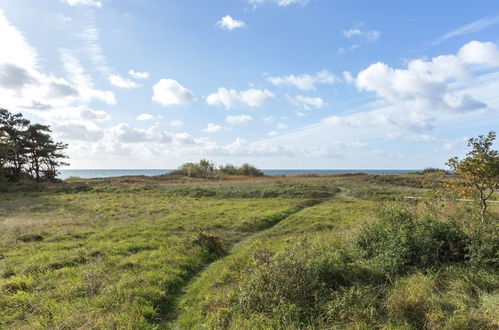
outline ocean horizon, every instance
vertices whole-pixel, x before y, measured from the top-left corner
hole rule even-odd
[[[60,171],[58,178],[64,180],[71,177],[75,177],[87,179],[98,178],[128,176],[154,176],[166,174],[172,172],[174,169],[68,169]],[[287,176],[301,174],[331,174],[354,173],[362,173],[383,175],[396,174],[403,174],[417,171],[421,171],[421,169],[262,169],[265,175],[283,175]]]

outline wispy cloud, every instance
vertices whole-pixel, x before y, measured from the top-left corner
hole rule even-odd
[[[457,28],[445,34],[432,43],[432,45],[436,45],[441,43],[444,41],[452,38],[470,34],[480,31],[489,27],[493,25],[499,24],[499,14],[494,16],[488,16],[475,21],[465,25]]]
[[[328,71],[324,70],[319,72],[314,75],[304,74],[296,76],[292,75],[277,77],[268,76],[267,81],[276,86],[293,86],[303,91],[315,90],[317,84],[332,84],[340,81],[337,77]]]
[[[309,0],[247,0],[249,4],[251,4],[255,6],[262,4],[271,2],[276,4],[279,6],[284,7],[295,4],[299,4],[304,5],[308,4]]]
[[[63,2],[71,6],[84,6],[101,8],[103,6],[101,1],[93,0],[60,0]]]
[[[342,33],[344,37],[353,40],[354,43],[348,47],[342,47],[338,49],[338,53],[341,54],[357,49],[366,44],[376,42],[380,38],[382,33],[377,30],[367,30],[361,28],[363,24],[361,23],[355,27],[347,30],[343,30]]]

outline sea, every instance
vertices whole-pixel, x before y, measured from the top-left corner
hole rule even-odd
[[[64,180],[73,177],[83,178],[87,179],[94,178],[117,177],[124,176],[154,176],[166,174],[172,171],[171,169],[66,169],[60,171],[58,178]],[[401,174],[418,171],[413,169],[349,169],[263,169],[264,174],[269,175],[283,175],[288,176],[300,174],[333,174],[356,173],[362,173],[383,175],[394,174]]]

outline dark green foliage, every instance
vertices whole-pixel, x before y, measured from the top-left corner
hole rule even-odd
[[[255,167],[249,164],[244,164],[238,169],[238,173],[239,175],[248,176],[262,176],[264,175],[262,171],[261,171]]]
[[[45,238],[41,235],[39,234],[25,234],[19,236],[18,240],[24,242],[28,242],[41,241]]]
[[[469,256],[471,264],[481,267],[489,267],[499,269],[499,223],[497,221],[490,223],[486,223],[480,224],[474,227],[470,235],[471,236],[469,248],[470,251]]]
[[[62,152],[68,145],[54,142],[50,135],[51,132],[49,126],[37,124],[32,124],[20,114],[13,114],[6,110],[0,108],[0,182],[4,181],[19,182],[26,178],[30,178],[39,182],[43,180],[54,181],[56,177],[58,166],[68,165],[60,160],[67,158]]]
[[[468,237],[455,222],[443,222],[431,218],[417,219],[413,214],[406,210],[393,207],[388,207],[383,210],[378,221],[364,228],[356,239],[356,244],[364,257],[373,261],[378,267],[384,271],[397,274],[406,272],[410,269],[422,269],[436,267],[445,264],[465,261],[467,253]]]
[[[194,240],[193,239],[193,244],[202,248],[207,255],[208,255],[210,259],[216,259],[221,257],[225,255],[226,253],[223,240],[218,236],[212,233],[204,231],[198,231]]]
[[[181,166],[175,171],[171,174],[179,174],[195,178],[214,178],[216,171],[214,165],[214,163],[208,160],[203,159],[198,163],[186,163]]]
[[[220,166],[216,169],[213,162],[204,159],[197,163],[188,163],[184,164],[170,174],[174,176],[177,175],[181,175],[196,178],[206,178],[208,179],[223,176],[249,176],[256,177],[264,175],[262,171],[253,166],[248,164],[243,164],[240,168],[230,164],[224,166]]]
[[[445,170],[439,168],[429,167],[427,168],[426,168],[421,172],[419,173],[424,174],[449,174],[449,172]]]

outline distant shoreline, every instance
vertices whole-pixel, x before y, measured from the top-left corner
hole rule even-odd
[[[73,177],[86,178],[84,179],[113,177],[126,176],[155,176],[169,173],[174,170],[168,169],[94,169],[90,170],[78,169],[76,170],[61,170],[58,178],[64,180]],[[333,174],[356,173],[362,173],[383,175],[396,174],[404,174],[413,172],[422,171],[422,169],[262,169],[265,175],[284,175],[286,176],[304,174]]]

